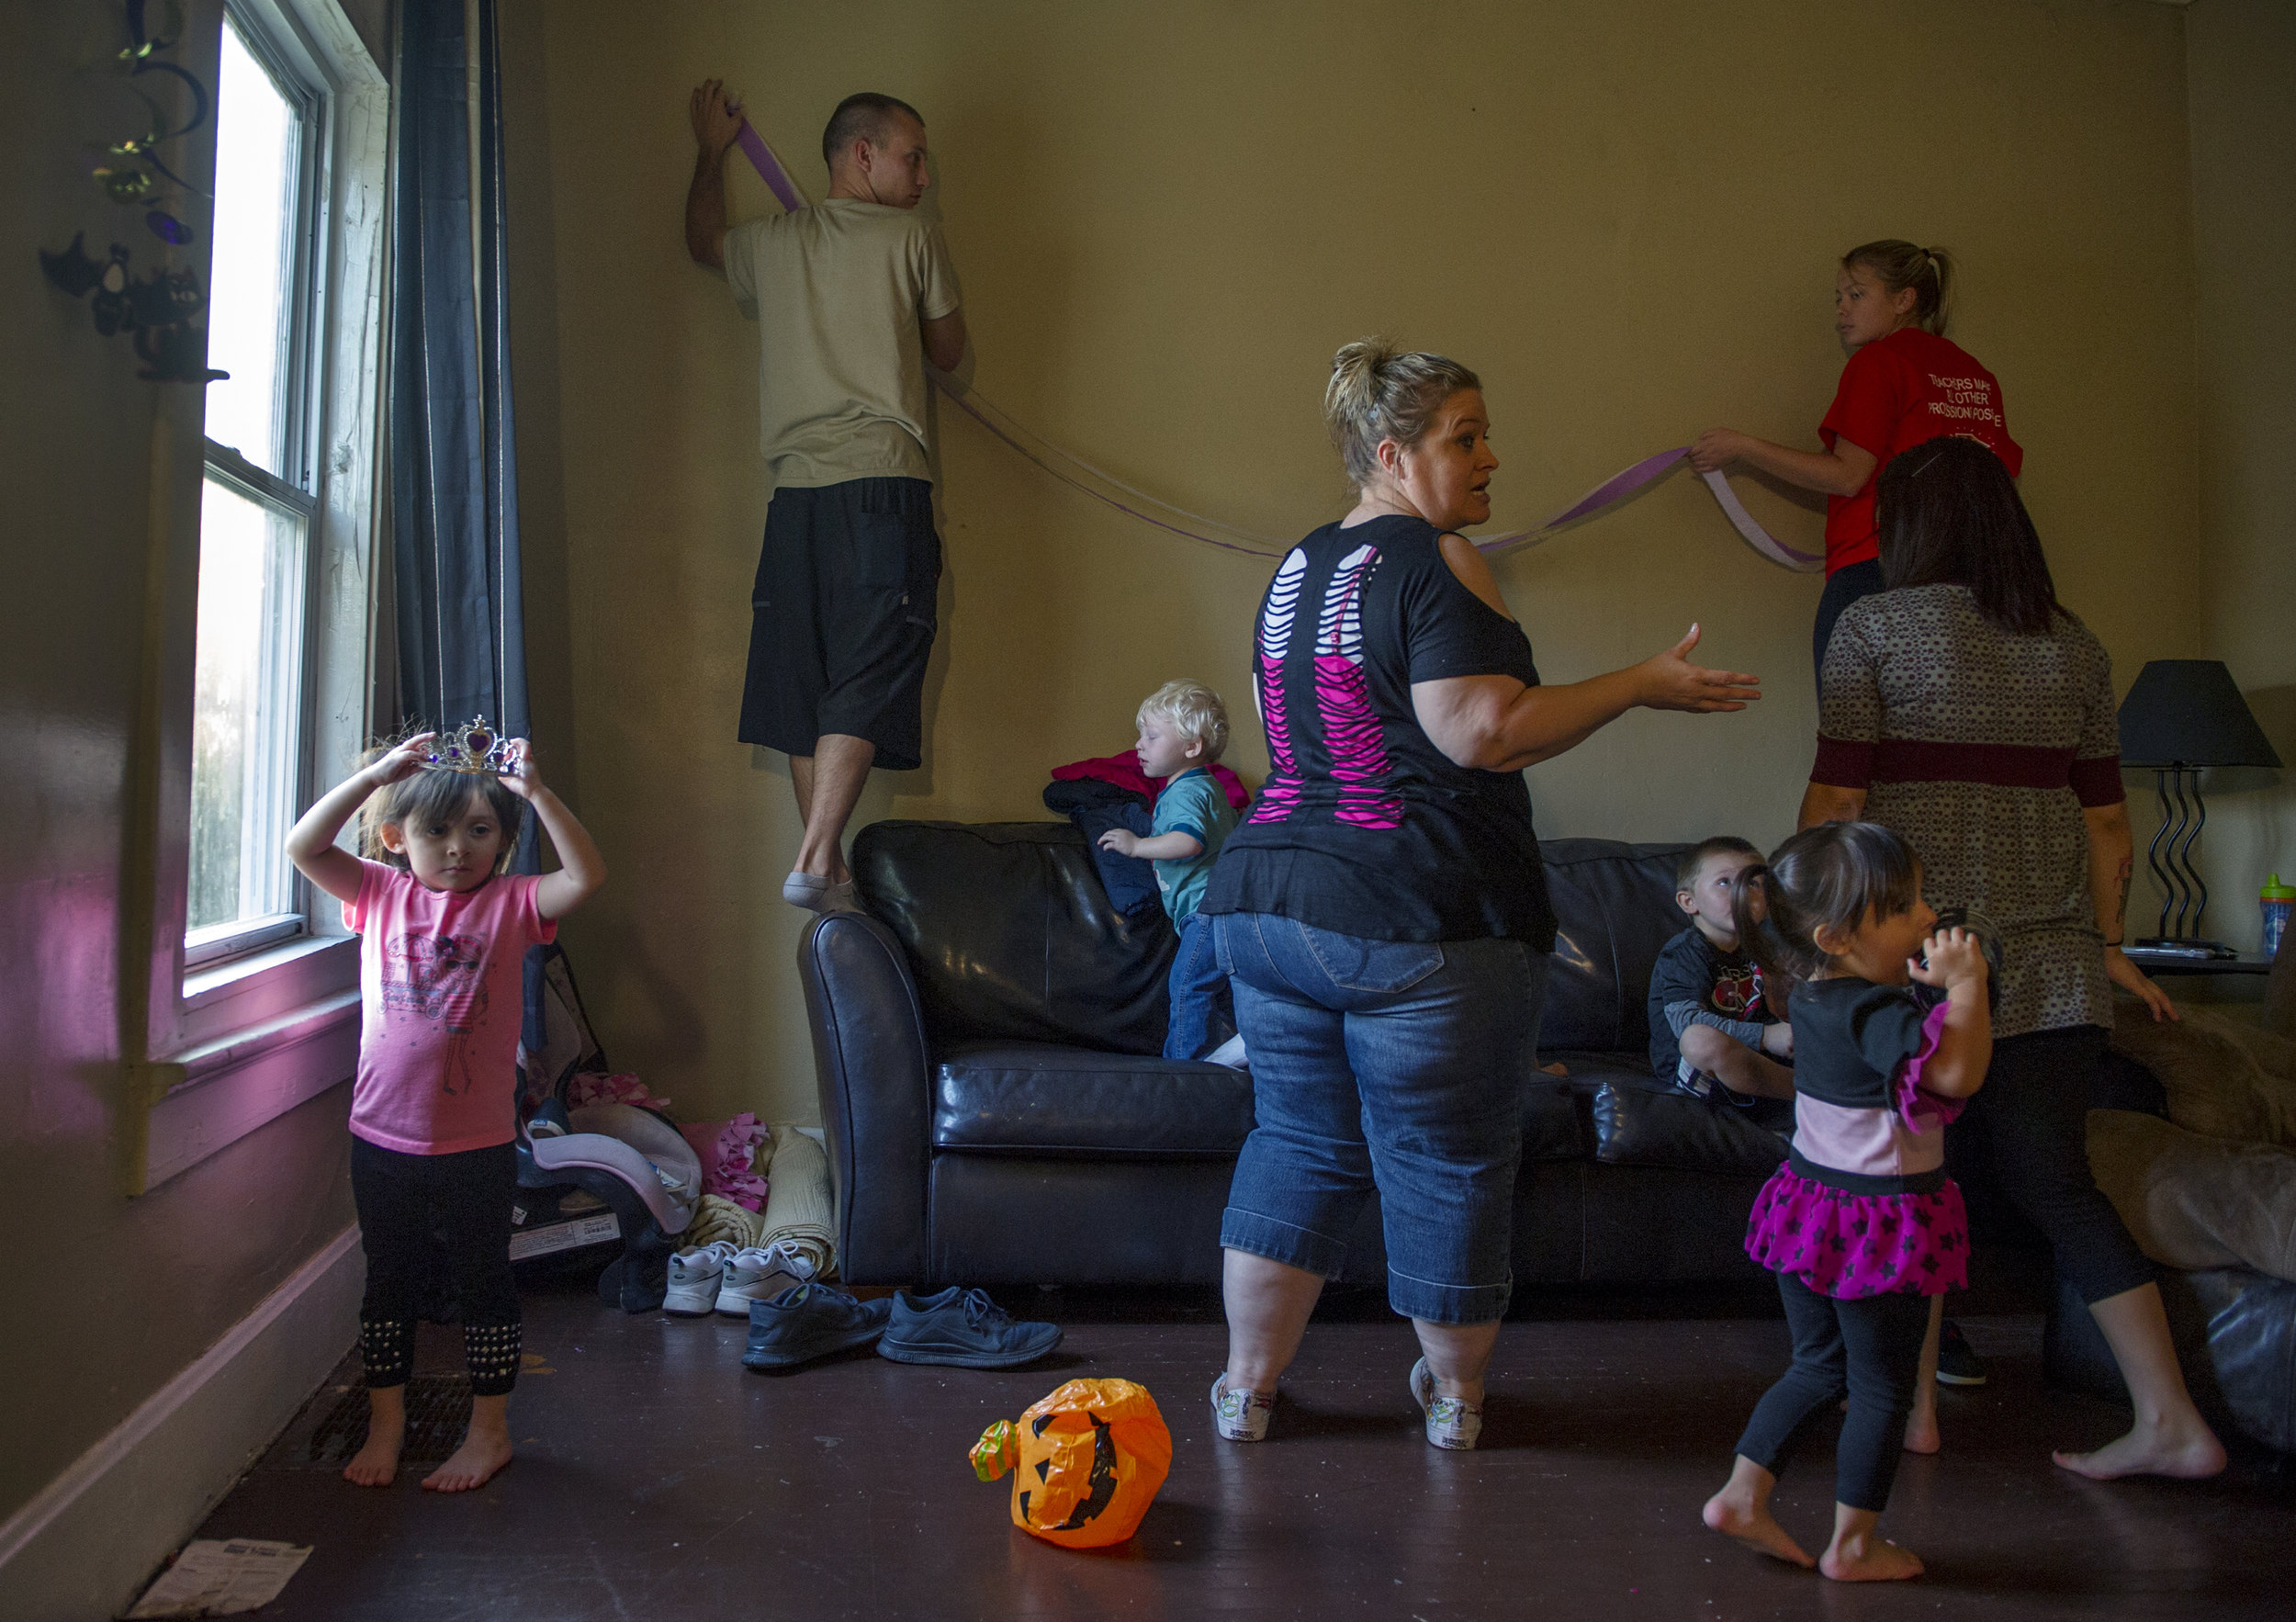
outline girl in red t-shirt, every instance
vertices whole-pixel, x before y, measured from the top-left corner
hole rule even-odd
[[[1828,579],[1814,629],[1813,665],[1821,669],[1834,621],[1851,602],[1884,589],[1874,509],[1874,481],[1890,458],[1915,445],[1946,434],[1970,436],[1989,446],[2015,477],[2021,469],[2021,450],[2008,434],[1998,383],[1987,368],[1943,336],[1953,265],[1946,252],[1889,238],[1853,248],[1840,261],[1836,290],[1836,329],[1850,356],[1831,407],[1820,425],[1823,451],[1799,450],[1727,428],[1707,430],[1691,448],[1690,461],[1702,473],[1736,461],[1827,496],[1826,561]]]

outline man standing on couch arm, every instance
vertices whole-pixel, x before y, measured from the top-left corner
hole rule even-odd
[[[886,95],[858,94],[839,103],[823,136],[830,188],[821,204],[727,228],[724,164],[743,124],[739,107],[715,79],[693,91],[689,110],[699,150],[684,216],[686,249],[696,263],[720,271],[760,329],[760,442],[774,484],[753,592],[753,622],[738,738],[786,752],[805,833],[783,899],[818,912],[859,909],[841,840],[872,765],[905,772],[922,765],[922,687],[936,630],[940,548],[933,520],[925,365],[953,372],[966,346],[957,279],[939,227],[913,212],[930,183],[924,121],[910,106]]]

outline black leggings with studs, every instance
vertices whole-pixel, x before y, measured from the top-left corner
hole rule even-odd
[[[467,1365],[474,1395],[505,1395],[514,1387],[522,1349],[521,1312],[508,1252],[516,1185],[515,1150],[512,1144],[428,1156],[391,1151],[354,1136],[351,1171],[368,1274],[360,1318],[365,1382],[370,1389],[404,1385],[411,1371],[415,1322],[438,1301],[440,1285],[450,1286],[463,1328]]]

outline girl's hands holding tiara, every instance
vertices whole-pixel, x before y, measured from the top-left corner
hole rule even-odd
[[[409,738],[395,746],[367,767],[366,773],[373,786],[378,788],[402,780],[423,769],[428,763],[429,747],[438,735],[433,731],[425,731]]]
[[[1923,957],[1908,960],[1910,977],[1919,983],[1951,992],[1956,986],[1968,985],[1982,988],[1989,972],[1979,940],[1964,928],[1957,926],[1933,933],[1923,943]]]
[[[535,792],[544,786],[531,743],[523,738],[512,739],[507,746],[511,760],[511,768],[497,774],[501,782],[513,793],[531,801]]]

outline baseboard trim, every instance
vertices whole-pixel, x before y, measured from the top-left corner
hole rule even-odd
[[[219,1340],[61,1473],[0,1527],[0,1587],[14,1622],[82,1622],[119,1614],[163,1560],[193,1531],[354,1344],[365,1271],[355,1225],[334,1237]]]

